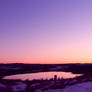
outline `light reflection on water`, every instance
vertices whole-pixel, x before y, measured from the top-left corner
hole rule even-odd
[[[43,80],[48,79],[54,78],[54,75],[57,75],[58,78],[64,78],[65,79],[70,78],[74,78],[78,76],[82,76],[82,74],[73,74],[70,72],[38,72],[40,73],[35,73],[21,74],[14,75],[8,76],[6,76],[2,79],[10,79],[14,80],[15,79],[28,80],[32,80],[45,79]]]

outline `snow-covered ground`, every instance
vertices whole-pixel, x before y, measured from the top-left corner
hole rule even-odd
[[[12,87],[12,89],[14,92],[23,91],[21,92],[25,91],[25,90],[27,86],[26,84],[21,82],[17,82],[15,86],[14,84]]]
[[[47,89],[43,90],[43,88],[39,88],[34,91],[35,92],[92,92],[92,83],[90,80],[89,82],[85,82],[72,85],[69,85],[62,89],[52,89],[48,87],[52,85],[51,84],[53,84],[52,82],[50,85],[47,85],[43,87]],[[31,91],[26,91],[27,85],[26,83],[20,82],[15,82],[14,84],[10,86],[8,85],[6,85],[2,83],[0,83],[0,92],[2,91],[3,92],[20,92],[18,91],[25,92],[33,92]],[[33,88],[37,85],[33,85],[29,86],[30,88],[33,87]],[[36,84],[39,85],[41,84]]]
[[[38,92],[92,92],[92,82],[87,82],[85,83],[75,84],[75,85],[67,87],[63,89],[50,89],[43,91],[38,89],[38,90],[35,91]]]
[[[92,92],[92,77],[91,77],[92,75],[90,74],[86,75],[85,75],[78,77],[69,79],[65,79],[51,80],[53,79],[49,80],[35,80],[31,81],[27,80],[23,81],[19,80],[1,80],[0,83],[0,92]]]

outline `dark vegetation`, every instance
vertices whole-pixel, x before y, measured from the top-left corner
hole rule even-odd
[[[45,72],[50,71],[59,71],[70,72],[78,74],[80,73],[83,74],[91,73],[92,71],[92,64],[26,64],[16,63],[14,64],[0,64],[0,77],[2,78],[4,76],[17,74],[30,73],[40,72],[44,72],[47,71]]]

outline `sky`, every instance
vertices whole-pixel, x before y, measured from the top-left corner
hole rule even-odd
[[[92,0],[0,0],[0,63],[36,63],[45,64],[52,63],[50,64],[63,63],[92,63]]]

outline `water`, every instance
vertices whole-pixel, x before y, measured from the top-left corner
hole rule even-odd
[[[8,76],[6,76],[2,79],[9,79],[16,80],[14,79],[27,80],[34,80],[45,79],[43,80],[48,79],[54,78],[55,75],[57,75],[57,78],[64,78],[62,79],[74,78],[78,76],[82,76],[82,74],[73,74],[70,72],[38,72],[40,73],[35,73],[21,74],[14,75]]]

